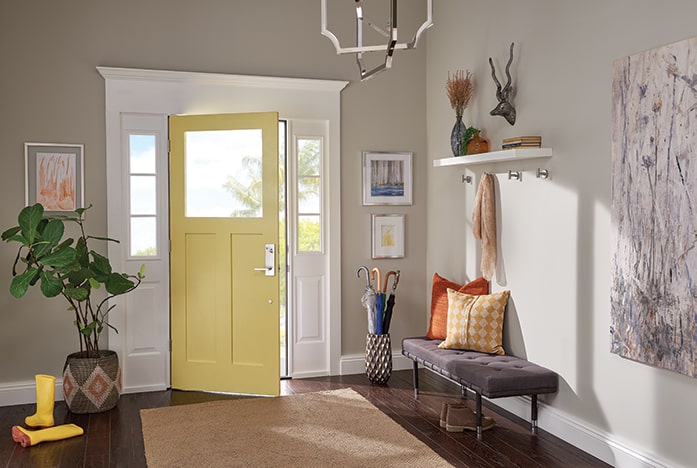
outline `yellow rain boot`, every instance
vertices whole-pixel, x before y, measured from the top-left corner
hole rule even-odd
[[[35,376],[36,386],[36,396],[37,406],[35,415],[25,417],[25,424],[30,427],[50,427],[54,425],[54,419],[53,412],[54,408],[55,386],[56,377],[48,375],[38,374]]]
[[[80,427],[74,424],[65,424],[44,429],[34,430],[29,430],[19,426],[13,426],[12,431],[13,440],[20,443],[24,447],[33,446],[42,442],[55,441],[75,437],[83,434],[84,430]]]

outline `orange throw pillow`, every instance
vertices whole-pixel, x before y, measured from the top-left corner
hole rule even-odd
[[[464,285],[460,285],[442,277],[434,272],[432,288],[431,315],[429,328],[426,336],[431,339],[436,339],[445,340],[447,336],[448,288],[455,290],[462,293],[473,295],[482,295],[489,294],[489,282],[482,277],[476,279]]]

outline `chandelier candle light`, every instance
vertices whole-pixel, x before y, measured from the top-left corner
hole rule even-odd
[[[451,133],[451,146],[454,156],[466,155],[466,147],[468,138],[466,138],[467,130],[467,126],[463,123],[462,118],[463,113],[471,98],[474,90],[471,73],[468,71],[459,70],[451,74],[449,71],[446,86],[447,93],[451,106],[456,111],[456,122]]]

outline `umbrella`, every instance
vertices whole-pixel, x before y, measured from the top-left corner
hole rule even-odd
[[[395,303],[395,292],[399,281],[400,275],[400,270],[388,272],[385,278],[384,291],[388,290],[387,289],[387,285],[388,279],[391,275],[394,275],[392,290],[386,304],[385,313],[384,312],[383,331],[385,333],[389,333],[389,329],[393,312],[393,308]]]
[[[366,309],[368,317],[368,332],[374,334],[376,330],[375,318],[376,302],[376,294],[370,280],[369,269],[365,266],[360,266],[356,271],[356,276],[360,279],[360,272],[365,270],[366,278],[366,287],[360,301],[365,309]]]
[[[376,305],[375,309],[376,313],[376,325],[375,334],[380,335],[384,333],[383,328],[383,318],[385,303],[385,296],[384,292],[380,289],[381,281],[381,274],[380,269],[376,267],[371,270],[371,277],[374,281],[377,278],[376,284],[378,289],[376,296]]]

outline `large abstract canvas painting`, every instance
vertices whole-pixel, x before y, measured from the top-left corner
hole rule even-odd
[[[612,206],[611,211],[613,238],[611,305],[611,352],[627,358],[697,378],[697,37],[616,60],[613,65],[613,116]]]

